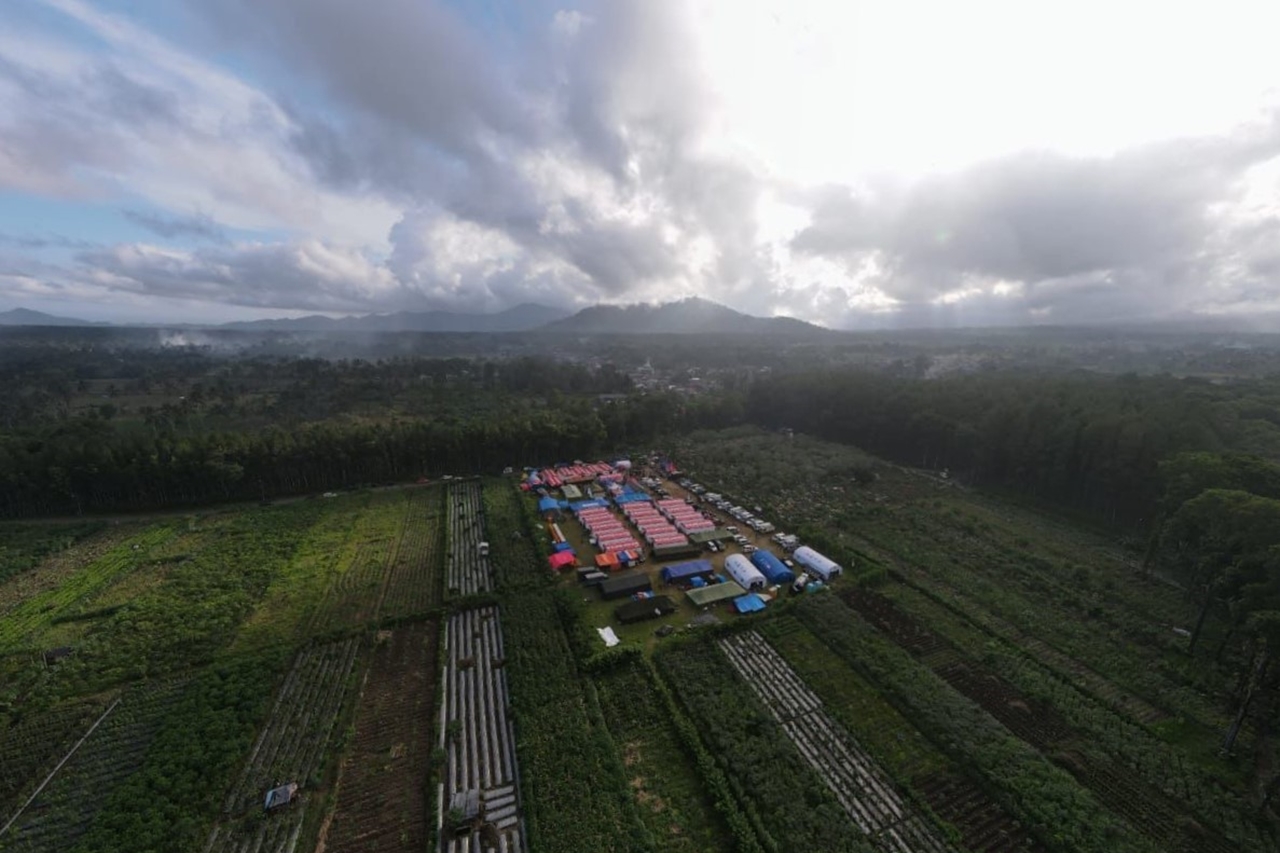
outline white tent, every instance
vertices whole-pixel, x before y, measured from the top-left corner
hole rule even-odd
[[[842,567],[827,557],[807,546],[801,546],[794,551],[792,558],[811,574],[827,583],[842,572]]]

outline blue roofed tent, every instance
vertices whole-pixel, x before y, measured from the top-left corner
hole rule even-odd
[[[625,492],[618,494],[613,497],[614,502],[619,505],[641,502],[649,502],[651,499],[649,495],[641,492]]]
[[[607,501],[599,498],[575,502],[569,504],[569,508],[576,513],[586,509],[600,507],[608,507]]]
[[[543,515],[557,515],[560,510],[560,503],[555,498],[549,497],[544,497],[539,499],[538,504],[538,512]]]
[[[752,553],[749,557],[751,562],[766,578],[770,584],[786,584],[795,581],[795,574],[789,569],[772,553],[763,548]]]
[[[696,560],[665,567],[660,572],[663,583],[671,583],[696,577],[708,576],[714,573],[714,568],[709,560]]]
[[[765,610],[766,605],[763,599],[758,595],[754,593],[750,593],[734,599],[733,604],[736,611],[740,614],[744,614],[758,612]]]
[[[553,547],[553,551],[556,552],[566,551],[574,554],[574,550],[572,546],[568,541],[556,543]]]

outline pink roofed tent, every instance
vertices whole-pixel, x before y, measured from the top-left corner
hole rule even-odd
[[[576,565],[576,557],[571,553],[567,551],[563,551],[552,554],[548,559],[550,567],[557,570],[571,566]]]

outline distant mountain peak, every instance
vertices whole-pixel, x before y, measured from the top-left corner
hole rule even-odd
[[[337,319],[316,315],[292,319],[272,319],[224,324],[224,328],[266,331],[319,331],[332,333],[407,332],[468,333],[494,333],[527,331],[568,316],[567,311],[533,303],[524,303],[502,311],[488,314],[446,311],[442,310],[418,312],[403,311],[383,314],[371,314]]]
[[[595,305],[583,309],[573,316],[546,325],[549,331],[590,334],[755,334],[811,338],[836,334],[819,326],[789,317],[758,317],[746,314],[719,303],[701,297],[693,296],[671,302],[623,305]]]
[[[66,317],[54,315],[21,307],[17,307],[8,311],[0,312],[0,326],[92,326],[100,324],[76,318]]]

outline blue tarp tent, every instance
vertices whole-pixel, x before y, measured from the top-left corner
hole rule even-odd
[[[733,605],[736,611],[741,614],[759,612],[765,610],[766,605],[763,599],[758,595],[754,593],[750,593],[733,599]]]
[[[572,546],[568,541],[553,544],[553,552],[564,552],[575,553],[575,552]]]
[[[713,574],[714,570],[710,560],[696,560],[665,567],[661,571],[661,577],[664,583],[670,583]]]
[[[795,578],[794,572],[789,569],[771,552],[761,549],[751,554],[749,558],[751,562],[766,578],[770,584],[785,584],[793,582]]]
[[[544,514],[557,512],[560,508],[560,504],[555,498],[549,497],[544,497],[539,499],[538,506],[539,513]]]
[[[651,500],[648,494],[637,492],[626,492],[616,495],[612,498],[616,504],[621,505],[636,502],[648,502]]]
[[[574,502],[569,504],[569,508],[576,513],[586,509],[600,507],[607,507],[608,503],[605,500],[597,498],[583,501]]]

